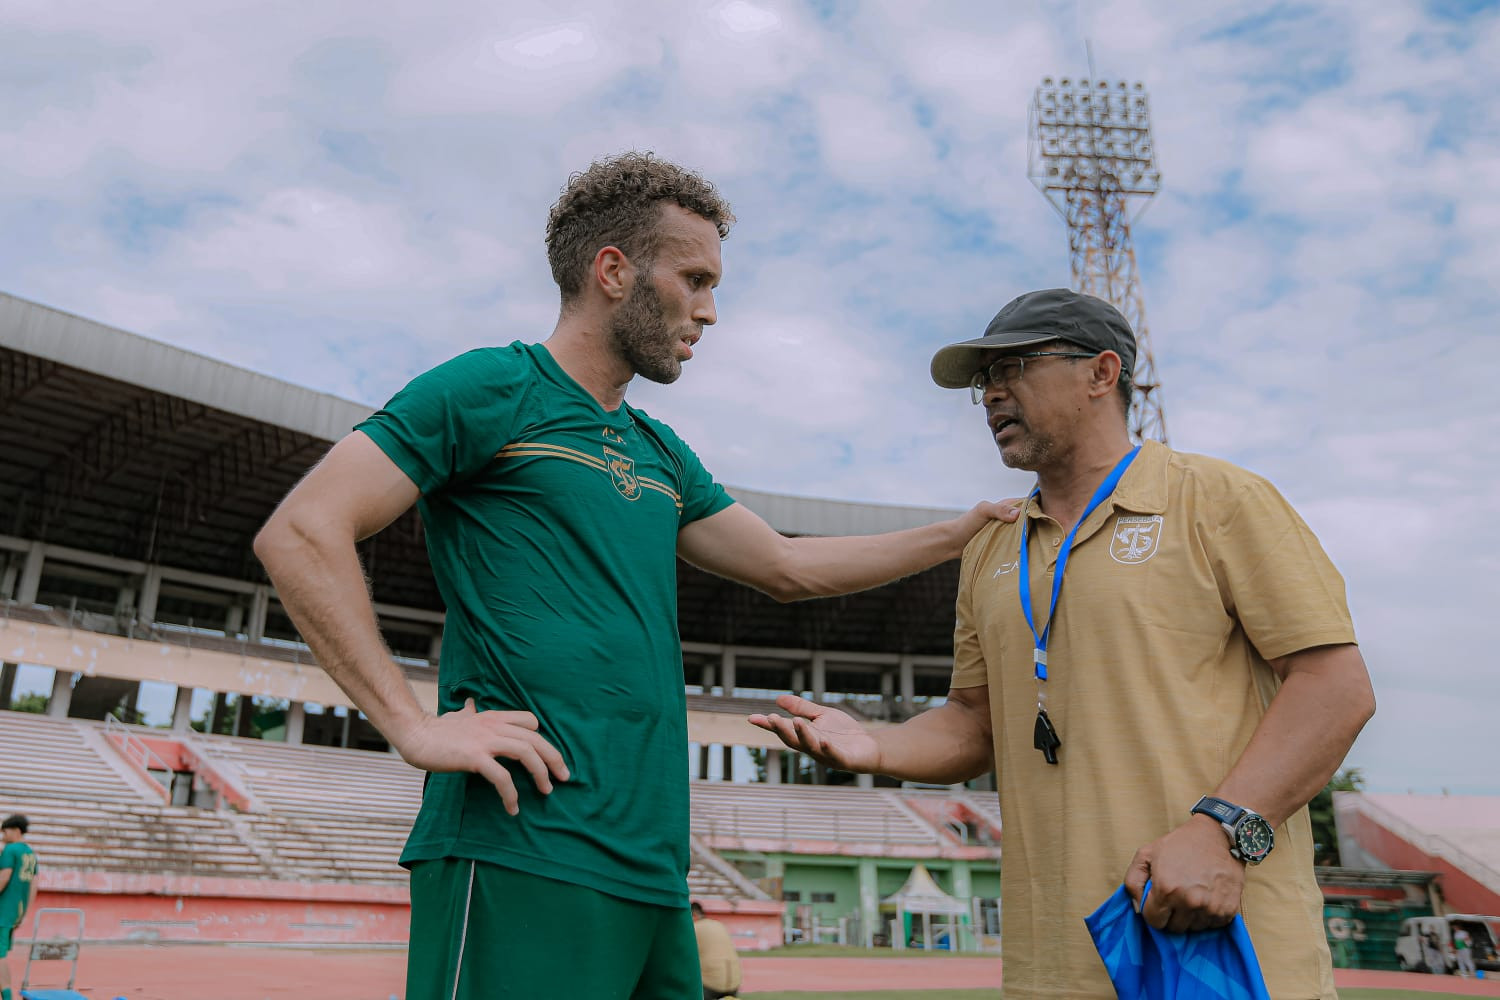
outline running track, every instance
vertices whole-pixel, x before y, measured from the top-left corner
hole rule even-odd
[[[75,987],[94,1000],[273,1000],[386,1000],[402,995],[406,955],[399,951],[318,951],[295,949],[192,945],[170,946],[85,945]],[[746,957],[743,993],[791,990],[814,991],[994,987],[1001,977],[998,958],[820,958]],[[1500,979],[1474,980],[1426,975],[1338,970],[1336,977],[1340,986],[1414,990],[1500,998]],[[66,981],[67,963],[38,963],[31,969],[34,987],[61,986]],[[20,983],[25,951],[18,949],[9,959],[16,986]]]

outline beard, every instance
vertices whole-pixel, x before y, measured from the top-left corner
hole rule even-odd
[[[1007,447],[1000,447],[1002,461],[1007,467],[1029,471],[1035,471],[1047,462],[1056,453],[1056,442],[1052,437],[1033,433],[1022,423],[1023,434]]]
[[[681,334],[673,332],[664,318],[660,296],[649,279],[644,277],[633,286],[630,294],[610,319],[606,332],[633,372],[659,384],[671,384],[680,377],[683,362],[676,356]]]

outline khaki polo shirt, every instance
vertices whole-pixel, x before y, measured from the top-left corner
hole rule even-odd
[[[705,917],[694,921],[694,926],[703,984],[706,988],[719,992],[735,992],[741,988],[741,966],[739,957],[727,928],[720,921]]]
[[[1147,442],[1113,494],[1083,522],[1075,539],[1049,640],[1047,705],[1062,742],[1055,767],[1032,746],[1037,700],[1032,637],[1018,599],[1018,563],[1021,534],[1029,531],[1033,609],[1043,619],[1063,530],[1032,503],[1017,524],[993,522],[973,539],[964,552],[957,606],[954,688],[988,685],[1004,836],[1002,871],[1004,972],[1007,997],[1114,997],[1083,920],[1120,885],[1134,852],[1184,822],[1199,797],[1214,790],[1244,749],[1280,684],[1266,661],[1311,647],[1355,642],[1342,579],[1305,523],[1267,481],[1227,463]],[[1276,849],[1263,865],[1250,867],[1241,908],[1273,998],[1335,997],[1305,807],[1276,831]]]

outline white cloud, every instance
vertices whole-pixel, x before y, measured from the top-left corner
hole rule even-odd
[[[392,86],[393,109],[406,115],[502,113],[524,119],[545,117],[598,90],[629,69],[647,69],[661,60],[661,42],[650,35],[621,32],[608,16],[537,23],[529,21],[522,26],[492,15],[453,23],[451,33],[439,45],[404,64]]]
[[[733,0],[721,6],[719,14],[725,25],[733,32],[749,34],[757,34],[773,29],[781,24],[781,19],[774,11],[739,0]]]

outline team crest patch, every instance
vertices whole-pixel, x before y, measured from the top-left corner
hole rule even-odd
[[[1148,560],[1157,552],[1163,519],[1161,515],[1145,516],[1117,516],[1111,542],[1111,555],[1118,562],[1125,564],[1138,564]]]
[[[607,469],[618,492],[629,501],[639,498],[641,488],[633,468],[634,460],[606,446],[603,450]]]

